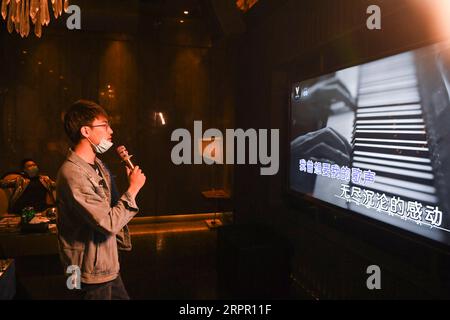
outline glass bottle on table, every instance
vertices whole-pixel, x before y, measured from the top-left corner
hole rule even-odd
[[[22,216],[21,214],[22,219],[22,223],[27,224],[33,219],[36,213],[34,207],[26,207],[22,209]]]

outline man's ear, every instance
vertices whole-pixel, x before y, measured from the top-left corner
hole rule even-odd
[[[88,138],[89,134],[90,133],[88,127],[86,126],[84,126],[80,128],[80,130],[82,137]]]

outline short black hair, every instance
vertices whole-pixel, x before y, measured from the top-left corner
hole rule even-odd
[[[82,137],[81,134],[80,129],[84,126],[90,125],[97,117],[101,115],[107,117],[108,117],[107,113],[101,106],[96,103],[92,101],[86,100],[79,100],[72,104],[72,105],[65,115],[64,118],[64,128],[67,135],[71,141],[74,145],[78,144]]]
[[[30,161],[34,162],[35,163],[37,162],[34,159],[30,158],[25,158],[21,160],[20,163],[20,168],[23,169],[24,169],[26,163]]]

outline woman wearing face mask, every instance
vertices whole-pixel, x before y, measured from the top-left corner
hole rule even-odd
[[[9,179],[0,180],[0,187],[13,189],[9,204],[9,212],[13,213],[20,214],[23,209],[27,207],[33,207],[37,212],[44,211],[48,206],[56,204],[53,194],[53,190],[55,189],[55,182],[51,180],[48,176],[40,175],[38,166],[33,159],[25,159],[21,161],[21,166],[22,174]]]

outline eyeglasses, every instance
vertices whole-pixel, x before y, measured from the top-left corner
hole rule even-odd
[[[111,128],[109,123],[104,123],[106,124],[94,125],[87,125],[92,128],[99,127],[104,127],[105,129],[110,128]]]

